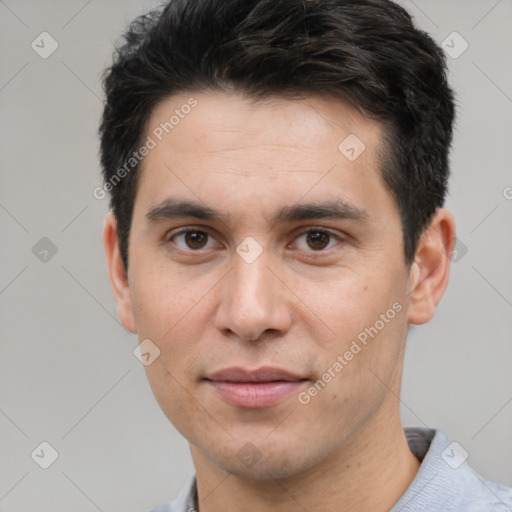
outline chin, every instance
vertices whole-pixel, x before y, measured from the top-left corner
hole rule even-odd
[[[225,450],[215,453],[210,452],[207,456],[217,467],[229,474],[242,478],[254,480],[287,479],[309,469],[315,462],[307,460],[307,454],[290,446],[286,447],[271,446],[272,443],[259,442],[260,449],[254,442],[249,441],[241,443],[241,447],[235,451]]]
[[[285,479],[292,477],[301,472],[301,468],[296,468],[287,463],[280,461],[273,462],[261,460],[252,466],[249,466],[237,460],[232,460],[228,461],[224,461],[218,466],[227,473],[241,478],[260,481]]]

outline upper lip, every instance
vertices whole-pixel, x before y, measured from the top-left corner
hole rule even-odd
[[[245,383],[258,382],[285,381],[295,381],[306,380],[300,376],[280,368],[274,367],[263,367],[251,370],[240,367],[232,367],[230,368],[222,369],[207,376],[206,379],[214,381],[235,382]]]

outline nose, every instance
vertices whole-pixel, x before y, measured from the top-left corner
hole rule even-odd
[[[272,265],[264,251],[257,260],[249,263],[235,254],[233,266],[231,270],[221,282],[220,299],[215,318],[215,325],[224,335],[243,340],[255,341],[261,338],[265,334],[282,335],[289,330],[292,320],[292,312],[291,295],[281,280],[277,277],[280,273],[275,269],[276,265]]]

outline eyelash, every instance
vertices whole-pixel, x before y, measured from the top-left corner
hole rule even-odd
[[[294,241],[304,235],[311,233],[322,233],[337,241],[337,243],[334,247],[344,241],[341,237],[324,228],[310,227],[300,232],[295,236]],[[206,234],[210,238],[215,238],[207,230],[197,227],[187,227],[180,230],[167,237],[167,241],[173,243],[173,240],[177,237],[184,234],[197,232]],[[320,254],[328,251],[333,248],[331,246],[330,248],[317,250],[316,251],[312,249],[306,252],[314,254]],[[200,253],[206,249],[184,249],[178,246],[180,250],[188,252]]]

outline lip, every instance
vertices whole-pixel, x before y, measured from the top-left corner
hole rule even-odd
[[[232,367],[220,370],[206,377],[208,380],[228,382],[247,383],[261,382],[284,381],[295,381],[304,380],[304,377],[298,375],[280,368],[267,366],[252,370],[241,367]]]
[[[233,367],[218,371],[208,376],[206,380],[221,397],[224,401],[233,406],[253,409],[273,406],[279,403],[292,393],[297,391],[308,380],[298,375],[277,367],[264,367],[253,370],[237,367]]]

